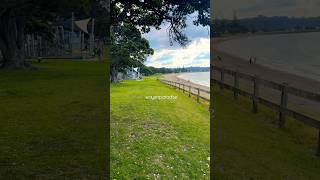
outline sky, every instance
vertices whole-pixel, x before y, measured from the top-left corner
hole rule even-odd
[[[222,18],[229,19],[233,18],[234,11],[236,13],[238,18],[253,17],[258,15],[271,16],[277,16],[302,17],[300,16],[309,17],[320,16],[320,0],[211,0],[213,5],[214,16],[218,18]]]
[[[191,15],[187,21],[187,27],[184,31],[188,37],[191,42],[184,48],[175,43],[171,47],[169,41],[169,37],[167,31],[168,24],[163,24],[161,30],[157,30],[153,29],[148,33],[143,35],[149,41],[150,45],[154,50],[154,55],[148,57],[144,65],[160,68],[161,67],[171,68],[184,67],[210,67],[210,29],[208,25],[208,27],[196,26],[191,23],[194,19],[194,15]]]
[[[205,67],[209,67],[210,48],[209,27],[197,27],[192,24],[193,16],[192,14],[188,19],[188,26],[185,32],[192,41],[186,48],[179,47],[179,45],[170,46],[167,30],[168,24],[164,24],[161,30],[152,29],[150,33],[144,35],[145,38],[149,40],[151,46],[155,51],[154,55],[148,57],[145,63],[148,66],[173,68],[178,67],[200,66]],[[254,17],[260,15],[269,16],[310,17],[320,16],[320,0],[211,0],[211,4],[213,5],[213,16],[219,18],[232,19],[235,11],[238,18]]]

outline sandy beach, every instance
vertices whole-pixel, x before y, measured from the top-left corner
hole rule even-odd
[[[238,70],[247,74],[256,75],[264,79],[267,79],[275,82],[282,83],[286,82],[291,86],[313,92],[320,92],[320,82],[315,80],[310,79],[300,76],[277,70],[261,65],[257,61],[257,64],[249,64],[249,60],[245,60],[235,56],[229,54],[220,50],[218,50],[218,46],[221,42],[229,40],[231,38],[224,38],[212,40],[211,52],[213,52],[211,62],[215,66],[223,67],[229,69],[234,70]],[[217,61],[216,56],[220,56],[222,59],[221,61]]]
[[[295,87],[301,89],[311,92],[320,93],[320,82],[300,76],[277,70],[258,64],[250,64],[249,61],[229,54],[218,49],[219,43],[229,40],[230,38],[211,39],[211,64],[214,66],[222,67],[227,69],[236,70],[243,73],[252,75],[256,75],[263,79],[264,79],[280,83],[288,83],[290,87]],[[290,95],[289,100],[289,108],[302,112],[314,117],[320,118],[320,114],[317,112],[320,108],[320,103],[307,100],[297,97]],[[265,97],[275,102],[279,102],[280,98],[279,92],[266,88],[262,90],[261,96]],[[253,87],[247,87],[250,85],[249,82],[240,82],[240,88],[250,91]],[[226,82],[232,84],[233,80],[231,77],[226,76]],[[210,77],[216,78],[220,78],[220,74],[213,73]],[[217,60],[217,56],[221,56],[221,60]]]
[[[166,74],[161,77],[164,79],[170,81],[178,82],[193,86],[193,87],[203,89],[207,91],[210,91],[210,87],[205,86],[194,83],[183,79],[178,77],[181,74],[177,73],[174,73],[170,74]],[[200,95],[208,99],[210,99],[210,94],[204,93],[202,92]],[[195,90],[194,93],[196,93]]]

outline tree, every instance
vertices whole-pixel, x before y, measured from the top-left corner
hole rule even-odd
[[[149,1],[145,0],[111,0],[111,21],[112,25],[124,22],[133,24],[140,27],[142,33],[150,32],[150,27],[155,27],[156,29],[160,29],[160,25],[165,22],[170,24],[168,32],[169,32],[169,39],[172,44],[175,41],[184,47],[189,42],[187,36],[181,31],[186,28],[186,19],[189,14],[197,13],[197,19],[193,21],[195,25],[199,25],[206,26],[210,24],[210,0],[153,0]]]
[[[116,82],[118,81],[117,77],[117,73],[120,71],[124,72],[128,68],[132,66],[138,67],[143,65],[143,63],[145,60],[145,56],[153,54],[153,50],[150,48],[149,43],[146,39],[142,38],[141,33],[131,24],[121,24],[123,25],[113,26],[111,30],[111,57],[112,57],[110,61],[111,71],[110,73],[112,82]]]
[[[146,76],[149,76],[155,74],[155,72],[154,72],[152,67],[142,66],[140,70],[140,73]]]
[[[152,54],[147,40],[141,38],[141,34],[149,32],[151,27],[154,27],[159,30],[164,22],[169,23],[168,35],[170,43],[176,42],[185,47],[189,41],[187,37],[182,30],[187,27],[186,22],[187,16],[194,13],[197,13],[197,19],[193,21],[195,25],[200,25],[205,26],[210,24],[210,0],[154,0],[150,1],[144,0],[111,0],[111,24],[113,31],[111,33],[111,43],[112,47],[111,56],[111,81],[115,82],[116,73],[132,65],[140,65],[141,66],[146,55]],[[127,54],[139,54],[139,58],[134,58]],[[126,30],[130,27],[132,33]],[[123,41],[123,39],[132,39],[129,41]],[[118,44],[118,41],[121,40],[122,45]],[[117,31],[124,32],[120,34],[116,33]],[[123,38],[130,35],[130,38]],[[135,42],[138,46],[134,46]],[[125,28],[124,31],[120,29]]]
[[[240,28],[238,27],[240,27],[237,16],[236,11],[234,11],[234,14],[233,19],[229,27],[229,30],[231,34],[235,34],[240,32]]]
[[[110,40],[110,0],[95,0],[92,4],[91,16],[95,18],[95,35],[99,37],[101,39],[105,39],[109,44]]]
[[[70,14],[70,12],[74,11],[79,14],[86,14],[90,13],[91,5],[95,0],[67,0],[69,1],[61,0],[54,0],[56,1],[48,0],[2,0],[0,7],[0,50],[3,56],[3,60],[1,68],[14,69],[19,68],[23,68],[27,66],[24,56],[24,36],[27,28],[32,31],[37,31],[42,32],[46,29],[50,28],[50,24],[56,20],[57,18],[65,16]]]

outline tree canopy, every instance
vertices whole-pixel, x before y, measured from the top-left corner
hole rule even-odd
[[[142,38],[141,34],[149,32],[152,26],[159,31],[164,23],[169,23],[168,35],[168,39],[172,45],[175,41],[182,46],[186,46],[189,42],[189,38],[182,32],[187,26],[186,22],[188,15],[197,14],[197,18],[192,22],[196,25],[208,26],[210,22],[210,0],[153,0],[149,1],[145,0],[111,0],[111,26],[116,28],[111,28],[111,37],[116,37],[111,39],[111,45],[116,47],[112,47],[112,51],[117,51],[117,53],[113,52],[111,54],[111,70],[111,80],[116,81],[116,73],[121,70],[140,63],[141,67],[144,61],[146,56],[152,54],[147,40]],[[141,46],[139,42],[135,48],[130,48],[133,42],[129,41],[122,42],[121,51],[119,48],[117,41],[119,35],[119,31],[123,32],[120,39],[126,36],[130,36],[130,38],[136,37],[133,41],[140,42],[144,42],[145,46]],[[122,28],[126,29],[129,25],[134,34],[126,30],[122,31]],[[135,54],[139,54],[139,58],[126,55],[131,53]],[[122,64],[122,67],[117,65]],[[126,63],[123,62],[130,62]]]
[[[138,27],[139,27],[142,33],[150,32],[150,27],[155,27],[156,29],[160,29],[162,24],[166,22],[170,24],[169,30],[168,31],[169,39],[172,43],[175,41],[182,45],[186,45],[188,41],[187,36],[181,31],[187,27],[186,20],[188,15],[195,13],[197,13],[197,19],[193,21],[195,25],[199,25],[206,26],[210,24],[210,0],[143,0],[111,0],[111,5],[112,9],[111,14],[111,23],[116,24],[124,22],[133,24]]]
[[[49,35],[50,29],[59,18],[70,17],[73,11],[77,17],[83,17],[95,15],[99,17],[97,19],[101,27],[97,28],[100,35],[106,35],[101,28],[105,28],[105,31],[107,31],[109,24],[108,18],[104,17],[109,17],[108,6],[106,6],[110,0],[40,0],[3,0],[0,5],[0,50],[3,57],[3,61],[0,65],[4,68],[19,68],[27,66],[24,59],[23,45],[25,33],[36,33]]]
[[[146,39],[142,38],[141,33],[131,24],[125,24],[112,27],[111,42],[112,42],[111,47],[111,57],[112,57],[110,61],[112,74],[111,79],[113,82],[117,81],[116,77],[117,73],[121,71],[124,72],[127,68],[132,66],[137,67],[142,66],[146,55],[150,55],[153,54],[153,49],[150,48],[149,43]]]

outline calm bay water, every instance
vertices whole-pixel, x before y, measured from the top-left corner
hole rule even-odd
[[[191,81],[191,82],[205,86],[210,87],[210,72],[196,72],[192,73],[183,73],[177,76],[182,79]]]
[[[225,52],[241,58],[249,60],[249,56],[257,57],[257,63],[263,65],[267,66],[271,68],[310,78],[315,80],[320,81],[320,32],[315,32],[311,33],[283,34],[271,35],[251,36],[253,37],[235,39],[221,43],[219,46],[219,49]]]

